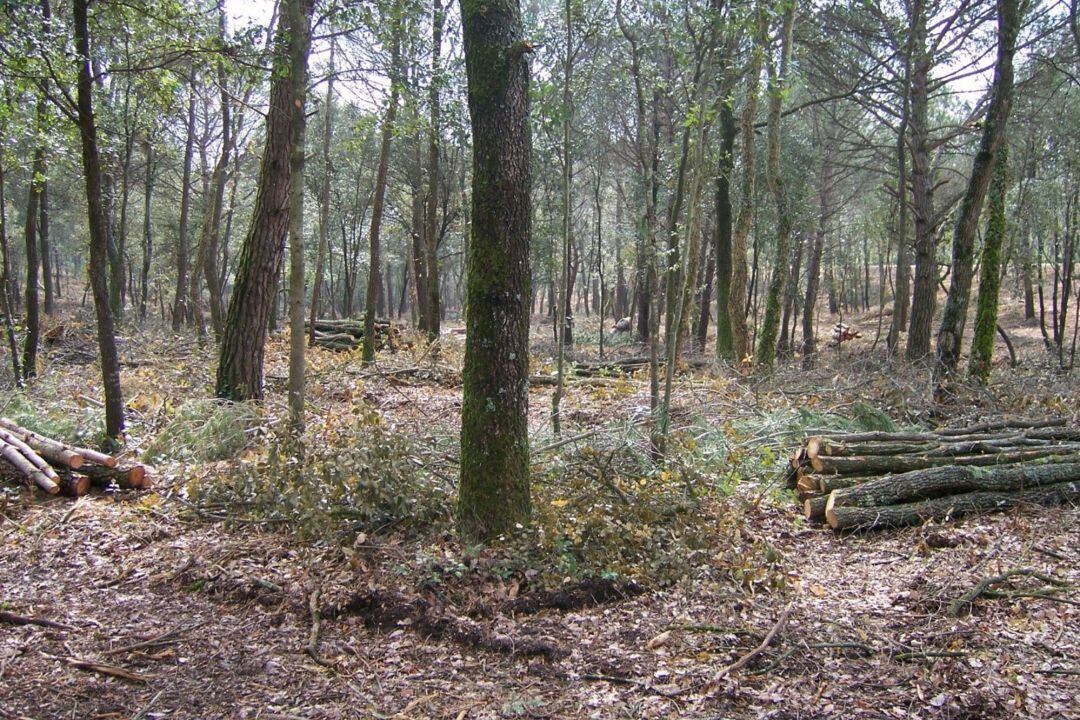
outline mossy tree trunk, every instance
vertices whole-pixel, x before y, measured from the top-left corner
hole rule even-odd
[[[523,40],[521,14],[518,0],[460,0],[468,86],[468,102],[473,138],[473,184],[467,289],[466,344],[463,373],[463,387],[459,524],[464,536],[487,540],[528,521],[531,511],[529,478],[528,409],[528,333],[529,327],[531,211],[531,141],[529,121],[529,67],[525,56],[532,48]]]
[[[779,70],[769,54],[767,61],[769,80],[768,96],[767,147],[766,180],[776,205],[777,217],[777,234],[774,263],[765,302],[765,310],[758,340],[755,362],[759,367],[772,368],[775,363],[777,340],[788,278],[791,272],[790,243],[793,221],[785,184],[780,165],[781,139],[780,133],[781,115],[785,82],[788,74],[793,41],[793,31],[795,11],[795,0],[785,0],[781,30],[781,56]]]
[[[1007,145],[1003,144],[1000,151],[990,192],[988,212],[988,223],[981,258],[980,278],[970,364],[970,377],[985,385],[989,378],[997,320],[1001,276],[1000,271],[1002,251],[1006,230],[1005,204],[1008,187]]]
[[[276,311],[276,295],[291,213],[290,192],[293,144],[294,90],[290,76],[294,45],[308,42],[310,18],[315,0],[286,0],[299,4],[296,9],[289,7],[283,12],[275,41],[274,71],[266,122],[265,143],[251,225],[240,251],[235,280],[221,342],[215,392],[218,397],[233,400],[261,399],[265,342],[272,313]],[[301,28],[292,27],[297,18],[301,19]]]
[[[1012,99],[1013,77],[1013,60],[1020,23],[1019,0],[998,0],[998,52],[995,67],[991,98],[984,124],[980,147],[974,159],[971,176],[960,209],[953,235],[953,252],[951,282],[937,339],[937,355],[934,370],[934,397],[939,403],[951,395],[950,385],[958,365],[973,273],[974,242],[983,203],[1005,135]]]
[[[757,26],[751,60],[747,74],[747,85],[744,105],[740,120],[740,130],[742,147],[740,162],[742,173],[740,183],[740,204],[732,239],[731,255],[732,261],[728,297],[728,312],[732,341],[732,354],[737,364],[749,355],[750,340],[746,317],[747,275],[746,259],[747,255],[747,243],[753,223],[755,178],[755,157],[754,124],[756,117],[758,93],[763,56],[767,49],[767,32],[768,22],[766,10],[759,1],[755,10]]]

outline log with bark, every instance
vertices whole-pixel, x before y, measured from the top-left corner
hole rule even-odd
[[[1005,491],[968,492],[903,504],[868,507],[846,506],[826,507],[825,513],[829,526],[835,530],[865,530],[919,525],[929,521],[959,518],[971,514],[995,511],[1000,512],[1024,503],[1046,506],[1080,502],[1080,481],[1060,483],[1013,492]]]
[[[1009,419],[925,432],[877,432],[811,436],[791,456],[785,475],[788,486],[794,489],[807,520],[827,523],[836,530],[893,527],[974,512],[1007,509],[1025,500],[1046,505],[1072,500],[1072,486],[1080,482],[1080,429],[1068,427],[1059,418],[1032,420]]]
[[[347,351],[356,349],[362,346],[364,331],[363,320],[337,319],[317,319],[314,325],[314,344],[319,347],[337,351]],[[377,349],[391,348],[395,349],[401,345],[401,327],[388,320],[376,320],[375,324]],[[310,331],[312,323],[308,322],[305,326],[306,331]]]
[[[68,445],[25,428],[6,418],[0,418],[0,474],[10,478],[16,478],[28,485],[37,487],[50,494],[62,494],[70,496],[79,496],[87,493],[92,485],[105,486],[112,484],[125,488],[144,489],[150,487],[150,477],[145,466],[137,464],[121,467],[117,458],[92,449]]]

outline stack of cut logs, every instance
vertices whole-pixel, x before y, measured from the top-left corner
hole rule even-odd
[[[30,486],[35,486],[50,494],[62,493],[69,496],[79,496],[87,493],[92,485],[104,487],[114,484],[122,488],[146,489],[150,487],[151,479],[146,467],[140,464],[122,465],[115,457],[90,449],[71,446],[21,427],[9,419],[0,418],[0,474],[18,479]]]
[[[340,351],[347,351],[362,347],[364,332],[364,320],[343,319],[335,320],[318,318],[315,322],[314,344],[319,347]],[[375,323],[376,339],[376,349],[381,350],[388,346],[393,350],[400,346],[400,327],[388,320],[377,319]],[[305,323],[306,331],[310,331],[310,323]]]
[[[826,522],[835,530],[861,530],[918,525],[931,520],[943,520],[981,512],[1001,511],[1023,503],[1050,505],[1080,502],[1080,429],[1066,427],[1064,420],[1003,421],[930,432],[874,432],[810,436],[792,457],[784,476],[789,488],[796,489],[806,517],[811,521]]]

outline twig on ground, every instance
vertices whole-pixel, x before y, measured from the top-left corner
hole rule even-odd
[[[1070,586],[1067,582],[1042,571],[1030,568],[1013,568],[1001,574],[985,578],[976,584],[973,588],[951,603],[948,609],[948,615],[952,617],[958,617],[964,607],[969,605],[980,596],[986,594],[990,591],[991,586],[1000,584],[1014,577],[1022,576],[1035,578],[1057,588],[1065,588]]]
[[[44,618],[25,616],[17,614],[12,612],[0,610],[0,622],[3,622],[14,625],[34,625],[54,629],[69,631],[74,631],[79,628]]]
[[[309,599],[309,610],[311,615],[312,623],[308,643],[304,650],[307,655],[318,664],[324,666],[329,666],[330,664],[319,656],[318,651],[319,636],[321,625],[321,614],[319,608],[319,600],[321,593],[320,588],[315,588],[312,592]]]
[[[757,647],[745,654],[733,663],[722,669],[714,676],[713,683],[718,682],[726,676],[744,667],[752,660],[765,651],[779,632],[783,629],[787,622],[793,609],[794,603],[789,603],[784,609],[776,623]]]
[[[101,653],[103,655],[117,655],[124,654],[138,650],[145,649],[176,641],[181,634],[201,627],[209,623],[206,620],[193,624],[172,629],[149,639],[106,650]]]

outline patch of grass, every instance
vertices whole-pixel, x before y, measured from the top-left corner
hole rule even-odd
[[[234,458],[249,445],[251,431],[259,425],[259,414],[255,405],[248,403],[237,403],[212,399],[201,399],[187,402],[179,408],[176,414],[150,444],[144,454],[146,462],[155,463],[165,460],[188,462],[212,462]]]

